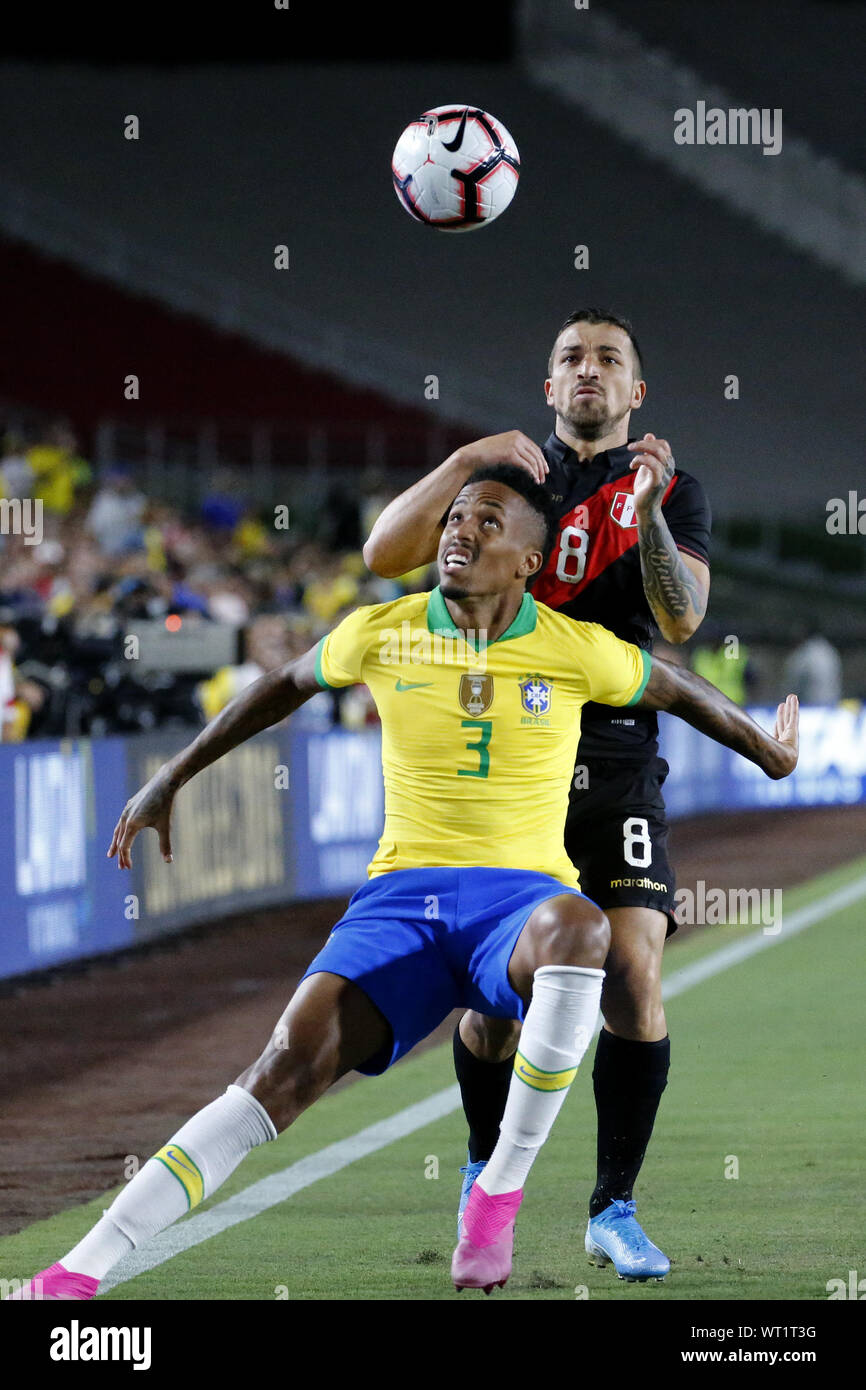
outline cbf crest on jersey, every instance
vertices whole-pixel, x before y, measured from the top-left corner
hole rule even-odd
[[[459,687],[459,701],[462,708],[473,717],[478,717],[489,709],[493,701],[493,676],[469,673],[461,675]]]
[[[634,497],[631,492],[618,492],[614,496],[610,510],[610,515],[617,524],[624,529],[636,528],[638,524],[635,512]]]
[[[521,693],[522,706],[529,714],[538,717],[547,714],[550,709],[552,697],[552,684],[537,673],[526,677],[518,683]]]

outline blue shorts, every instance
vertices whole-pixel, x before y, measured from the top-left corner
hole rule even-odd
[[[396,870],[368,880],[353,896],[345,913],[303,977],[324,971],[352,980],[365,992],[391,1025],[392,1044],[356,1070],[369,1075],[379,1075],[435,1029],[456,1008],[471,1008],[486,1015],[523,1020],[524,1005],[508,980],[508,964],[519,936],[534,908],[547,899],[564,894],[583,895],[546,874],[516,869],[442,868]]]

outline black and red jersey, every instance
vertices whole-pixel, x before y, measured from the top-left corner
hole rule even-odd
[[[532,586],[533,597],[577,620],[599,622],[620,637],[649,651],[659,630],[643,590],[633,493],[636,472],[630,468],[634,455],[624,446],[600,453],[588,462],[581,462],[573,450],[553,433],[541,448],[550,466],[545,485],[561,513],[560,534],[546,565]],[[653,712],[636,709],[618,709],[589,702],[583,709],[578,757],[653,757],[657,751],[658,720]],[[664,497],[661,509],[678,549],[707,562],[712,513],[703,487],[693,476],[677,469]]]

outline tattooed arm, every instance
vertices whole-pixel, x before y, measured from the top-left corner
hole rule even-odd
[[[662,500],[676,469],[668,443],[649,434],[628,446],[636,454],[631,467],[639,471],[634,486],[635,510],[638,521],[638,541],[644,589],[646,597],[663,637],[672,644],[684,643],[696,630],[705,615],[709,591],[709,569],[701,560],[680,553],[661,511]]]
[[[796,695],[788,695],[786,701],[778,706],[775,731],[773,735],[764,730],[741,708],[710,683],[689,670],[653,656],[650,678],[638,705],[644,708],[671,712],[715,740],[754,762],[773,780],[779,780],[793,771],[798,759],[798,727],[799,707]]]

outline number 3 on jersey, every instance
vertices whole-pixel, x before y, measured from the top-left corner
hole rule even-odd
[[[584,577],[589,541],[589,533],[586,529],[572,525],[563,528],[560,535],[560,541],[556,569],[556,575],[562,582],[578,583]]]
[[[492,729],[492,721],[472,720],[462,720],[461,728],[480,729],[480,737],[477,741],[469,742],[464,746],[468,749],[479,754],[479,768],[470,770],[466,769],[458,769],[458,775],[487,778],[489,770],[490,756],[488,750]]]

